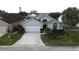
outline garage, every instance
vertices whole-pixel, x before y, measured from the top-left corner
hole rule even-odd
[[[30,33],[37,33],[35,32],[40,33],[40,26],[26,26],[25,28],[25,32],[30,32],[28,33],[32,32]]]
[[[42,24],[40,22],[35,19],[30,19],[27,21],[23,21],[25,22],[21,25],[24,27],[26,33],[40,33],[40,28],[41,30]]]
[[[1,20],[0,21],[0,36],[1,36],[7,33],[7,29],[9,24]]]
[[[7,33],[7,26],[0,26],[0,37]]]

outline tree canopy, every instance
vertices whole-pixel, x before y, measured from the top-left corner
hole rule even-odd
[[[56,12],[52,13],[52,12],[48,14],[50,16],[56,19],[58,19],[61,14],[62,13]]]
[[[8,13],[6,11],[2,10],[0,10],[1,15],[3,13]]]
[[[74,27],[79,21],[79,10],[75,7],[70,7],[68,8],[62,12],[62,16],[63,22],[67,27]]]
[[[26,12],[20,12],[19,15],[23,16],[27,16],[29,14]]]

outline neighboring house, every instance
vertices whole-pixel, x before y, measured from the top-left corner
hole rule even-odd
[[[7,33],[8,28],[11,32],[13,30],[14,29],[12,28],[18,26],[22,21],[23,23],[23,18],[17,14],[11,13],[3,13],[5,14],[0,14],[1,18],[0,19],[0,34],[2,32]]]
[[[7,33],[7,29],[9,25],[9,24],[3,21],[2,22],[2,18],[0,18],[0,34],[4,34]]]
[[[45,25],[49,28],[53,30],[53,29],[62,30],[63,28],[63,24],[57,20],[51,17],[46,14],[41,14],[35,15],[37,14],[33,15],[35,14],[30,14],[26,17],[25,21],[21,24],[24,28],[26,33],[27,32],[40,32],[40,31],[44,26]]]

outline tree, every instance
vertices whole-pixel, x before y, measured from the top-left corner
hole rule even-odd
[[[29,14],[26,12],[20,12],[19,15],[23,16],[27,16]]]
[[[29,13],[34,14],[38,15],[38,11],[34,10]]]
[[[62,19],[65,26],[69,28],[72,27],[73,27],[77,24],[79,20],[79,15],[78,17],[79,12],[77,8],[75,7],[70,7],[68,8],[62,12]]]
[[[0,10],[1,15],[3,13],[8,13],[6,11],[2,10]]]
[[[50,16],[56,19],[58,19],[61,14],[61,13],[58,12],[54,13],[50,12],[52,13],[47,14]]]

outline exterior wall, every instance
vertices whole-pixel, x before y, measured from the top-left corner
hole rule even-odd
[[[63,24],[59,22],[56,20],[57,21],[52,21],[51,23],[47,25],[47,27],[53,30],[53,24],[56,23],[57,23],[57,30],[62,30],[63,28]]]
[[[51,25],[47,25],[48,28],[53,29],[53,24],[49,24]]]
[[[0,34],[6,34],[7,32],[8,26],[0,26]]]
[[[57,24],[57,29],[60,30],[64,29],[63,28],[63,25],[60,23]]]
[[[1,20],[0,21],[0,35],[3,35],[7,33],[7,31],[9,24]]]
[[[57,30],[62,30],[63,28],[62,24],[57,23]],[[51,24],[50,23],[47,27],[53,30],[53,25],[54,23]]]
[[[26,26],[25,28],[24,26],[25,32],[33,33],[37,32],[40,33],[40,26]]]
[[[29,19],[28,21],[24,21],[24,25],[23,23],[22,26],[41,26],[42,24],[38,21],[34,19]]]

